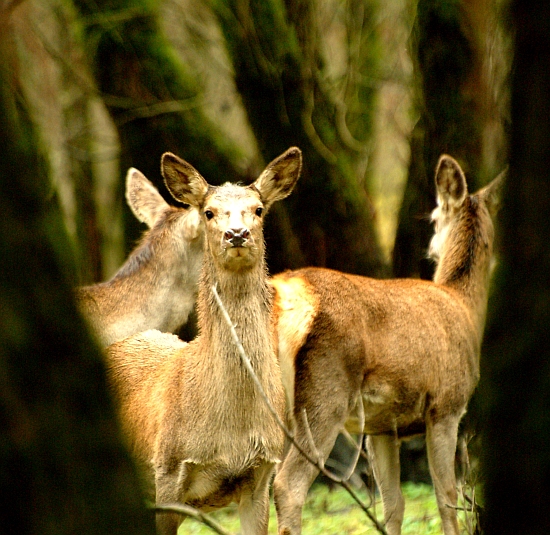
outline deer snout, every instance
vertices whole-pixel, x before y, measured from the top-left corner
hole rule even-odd
[[[239,229],[229,229],[224,232],[224,240],[230,244],[234,247],[241,247],[247,242],[250,235],[249,229],[245,228]]]

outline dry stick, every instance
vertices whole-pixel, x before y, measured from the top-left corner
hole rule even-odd
[[[172,512],[190,517],[204,524],[220,535],[233,535],[232,533],[226,530],[219,524],[212,519],[210,517],[194,507],[182,504],[164,504],[155,506],[154,508],[156,512]]]
[[[352,462],[348,471],[344,474],[343,479],[347,481],[351,478],[354,472],[357,465],[363,449],[364,438],[365,436],[363,430],[359,435],[355,452],[355,456]],[[359,399],[360,400],[359,407],[359,415],[360,429],[364,430],[365,419],[364,408],[364,401],[362,396],[360,394]]]
[[[348,481],[336,476],[326,469],[324,465],[320,460],[320,455],[314,443],[305,410],[302,412],[302,416],[310,444],[318,460],[313,459],[296,441],[292,432],[288,429],[272,406],[255,372],[238,336],[234,325],[218,293],[215,284],[212,288],[213,294],[228,325],[233,339],[238,349],[241,360],[251,375],[259,394],[263,399],[272,415],[287,437],[297,449],[308,461],[319,469],[322,474],[334,482],[341,485],[352,497],[369,518],[381,535],[387,535],[385,528],[378,521],[351,486]],[[360,416],[364,425],[364,409],[361,403]],[[361,448],[362,440],[357,447]]]

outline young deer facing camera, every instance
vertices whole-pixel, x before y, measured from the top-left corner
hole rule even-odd
[[[264,256],[263,219],[270,206],[291,193],[301,171],[301,151],[291,148],[272,162],[252,185],[246,187],[229,184],[217,187],[209,185],[191,165],[167,152],[162,159],[162,171],[168,188],[175,198],[194,207],[200,212],[205,230],[205,250],[198,295],[199,336],[187,345],[172,335],[150,330],[111,345],[107,351],[109,375],[119,402],[121,420],[136,453],[154,479],[157,504],[183,502],[206,511],[224,506],[233,501],[238,502],[242,534],[266,534],[269,514],[269,483],[275,466],[283,457],[284,435],[264,401],[257,392],[252,378],[242,363],[230,330],[212,292],[215,286],[235,326],[237,333],[268,398],[282,420],[285,416],[285,397],[277,354],[272,311],[273,293],[268,281]],[[175,535],[181,519],[177,514],[157,514],[158,533]]]
[[[327,458],[343,425],[352,426],[354,414],[361,400],[364,408],[364,429],[377,483],[382,497],[386,530],[391,535],[400,534],[405,504],[400,489],[400,441],[425,432],[429,465],[445,535],[459,535],[456,511],[457,496],[454,463],[458,426],[478,381],[480,348],[485,320],[493,248],[494,230],[491,216],[496,206],[501,176],[472,196],[468,194],[465,177],[457,162],[449,156],[441,156],[436,171],[437,206],[432,215],[436,230],[430,246],[430,254],[438,263],[433,282],[409,279],[395,280],[377,280],[319,268],[306,268],[277,275],[272,282],[277,291],[275,309],[278,320],[279,348],[286,390],[293,398],[297,440],[309,451],[308,431],[301,414],[305,411],[313,440],[323,459]],[[309,488],[318,471],[292,446],[273,481],[280,535],[298,535],[301,531],[301,511]]]
[[[127,173],[126,184],[126,199],[135,216],[150,228],[117,273],[108,281],[76,289],[77,302],[101,343],[106,346],[139,332],[149,329],[174,332],[186,322],[196,300],[197,286],[203,255],[203,229],[198,210],[194,207],[187,208],[170,206],[162,197],[150,181],[139,170],[131,168]]]

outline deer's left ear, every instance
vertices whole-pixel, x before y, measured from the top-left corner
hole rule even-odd
[[[440,158],[436,167],[435,180],[437,195],[439,203],[443,210],[460,206],[464,201],[468,193],[465,175],[457,161],[448,155],[442,155]]]
[[[209,185],[206,181],[195,168],[184,160],[171,153],[168,152],[163,154],[161,161],[161,172],[167,187],[174,198],[182,203],[189,204],[196,207],[200,207],[203,201]]]
[[[152,228],[162,213],[169,209],[169,205],[162,197],[155,187],[141,172],[134,168],[130,168],[127,173],[126,182],[126,198],[128,205],[138,220],[147,224],[149,228]]]
[[[302,154],[300,149],[296,147],[292,147],[271,162],[262,173],[253,185],[259,192],[266,209],[270,207],[273,203],[286,197],[291,193],[301,173],[302,161]]]

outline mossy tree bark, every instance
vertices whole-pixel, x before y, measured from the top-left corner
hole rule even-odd
[[[159,21],[159,0],[74,0],[83,29],[85,45],[100,90],[119,131],[121,147],[121,168],[123,176],[130,166],[140,169],[159,189],[168,202],[174,203],[160,179],[160,157],[164,151],[174,152],[189,161],[212,183],[241,180],[243,176],[235,165],[239,155],[238,149],[228,142],[202,112],[200,96],[192,75],[178,59],[161,32]],[[129,248],[134,243],[138,230],[138,223],[125,206],[124,210]],[[121,200],[123,196],[124,180],[121,176]]]
[[[486,481],[485,494],[487,512],[484,527],[486,535],[545,534],[550,532],[550,376],[550,253],[548,208],[550,204],[550,121],[550,4],[527,0],[517,0],[512,3],[512,17],[515,33],[514,63],[512,70],[512,127],[510,147],[510,168],[501,212],[503,257],[500,262],[497,291],[491,303],[488,331],[489,340],[484,353],[481,388],[486,409],[483,464]]]
[[[3,260],[0,275],[0,422],[1,429],[0,470],[1,525],[11,532],[40,535],[84,533],[102,535],[117,533],[154,534],[153,515],[145,509],[136,474],[122,443],[113,407],[107,389],[102,359],[77,311],[68,282],[74,271],[70,248],[57,203],[51,197],[44,161],[38,155],[34,133],[14,70],[17,55],[10,42],[9,7],[0,9],[0,182],[3,193],[0,197],[0,248]]]
[[[348,53],[348,78],[339,87],[345,88],[339,95],[330,86],[321,46],[324,27],[320,27],[317,13],[318,5],[312,1],[255,0],[251,2],[232,1],[214,2],[235,71],[236,84],[244,103],[262,155],[267,162],[293,144],[304,150],[304,167],[301,179],[293,195],[274,211],[266,232],[270,254],[268,259],[271,272],[307,265],[324,266],[362,274],[382,274],[383,264],[373,225],[372,210],[363,180],[372,126],[374,90],[364,83],[363,75],[368,72],[371,76],[375,53],[372,46],[374,32],[365,31],[372,22],[368,2],[347,2],[344,17],[349,39],[353,43],[355,54]],[[353,30],[352,25],[359,25],[364,31]]]
[[[432,232],[427,218],[435,206],[433,176],[437,160],[442,153],[447,153],[459,160],[468,177],[468,185],[473,192],[478,185],[482,174],[496,169],[484,170],[484,133],[489,119],[493,95],[489,91],[484,60],[485,56],[484,39],[488,39],[487,32],[488,11],[486,3],[454,0],[419,0],[412,40],[416,79],[416,104],[420,116],[411,136],[411,156],[408,179],[401,208],[393,255],[393,275],[400,277],[412,276],[431,279],[434,267],[425,257]]]

